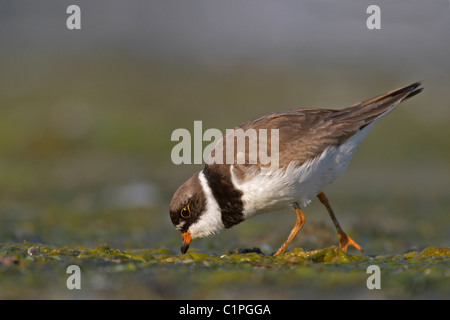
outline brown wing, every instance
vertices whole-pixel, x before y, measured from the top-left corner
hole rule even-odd
[[[245,131],[249,129],[267,129],[270,133],[270,129],[279,129],[279,167],[284,167],[293,161],[302,164],[307,160],[318,156],[329,146],[336,146],[343,143],[359,131],[387,112],[391,110],[402,101],[421,92],[423,88],[417,88],[422,84],[418,82],[389,92],[340,110],[326,109],[297,109],[272,113],[244,123],[235,128]],[[235,166],[238,173],[241,172],[243,178],[244,172],[243,168],[251,166],[258,170],[261,165],[243,164]],[[249,159],[249,149],[246,143],[247,159]],[[270,155],[270,142],[267,149]]]

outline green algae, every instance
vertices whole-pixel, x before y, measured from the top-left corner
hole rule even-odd
[[[421,257],[449,257],[450,255],[450,248],[440,248],[431,247],[424,249],[420,254]]]
[[[450,248],[443,248],[429,247],[421,251],[412,251],[402,254],[370,257],[349,254],[334,246],[328,248],[306,251],[300,248],[294,248],[281,255],[275,256],[255,252],[241,253],[231,253],[223,255],[216,255],[192,250],[186,254],[182,255],[166,249],[130,249],[124,250],[114,249],[108,246],[102,246],[91,248],[54,247],[40,244],[24,243],[20,244],[0,244],[0,258],[4,259],[8,257],[22,260],[39,261],[43,263],[57,259],[63,260],[76,259],[80,261],[109,261],[117,263],[125,263],[130,261],[155,263],[160,264],[201,263],[205,261],[232,265],[254,263],[262,263],[273,266],[283,266],[292,265],[300,261],[316,264],[322,263],[332,265],[347,264],[370,261],[377,262],[402,263],[416,263],[439,260],[446,261],[450,256]],[[31,254],[29,248],[33,249]]]
[[[314,262],[333,263],[347,263],[366,260],[365,258],[354,255],[347,254],[347,253],[334,246],[334,247],[322,249],[323,250],[315,250],[310,259]]]
[[[249,287],[254,288],[251,298],[287,298],[310,297],[303,291],[309,288],[311,295],[325,298],[331,293],[358,298],[358,291],[377,298],[448,298],[449,290],[450,248],[429,247],[419,251],[412,251],[394,255],[365,256],[348,254],[334,246],[310,251],[294,248],[279,257],[255,252],[230,252],[221,255],[193,250],[183,255],[167,249],[116,249],[105,245],[93,248],[77,247],[60,247],[35,243],[0,243],[0,298],[52,298],[54,293],[65,298],[73,298],[75,293],[65,287],[66,267],[73,264],[80,266],[83,273],[83,289],[81,293],[86,297],[119,298],[137,297],[141,298],[189,298],[193,299],[230,297],[245,298],[250,294]],[[367,267],[374,264],[379,266],[382,271],[382,290],[377,294],[366,288]],[[136,290],[141,293],[136,297]]]

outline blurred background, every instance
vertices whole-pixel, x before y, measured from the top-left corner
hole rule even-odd
[[[181,239],[169,220],[168,205],[175,189],[202,166],[172,164],[170,154],[176,143],[170,140],[172,131],[178,128],[193,130],[194,120],[203,120],[203,128],[225,129],[266,113],[298,107],[341,108],[418,80],[424,80],[424,92],[405,103],[376,126],[356,154],[345,175],[325,190],[344,229],[371,254],[396,253],[429,246],[449,246],[450,134],[450,10],[448,1],[425,2],[417,0],[375,1],[381,7],[381,30],[368,30],[366,8],[374,1],[304,1],[284,0],[212,1],[202,0],[180,1],[63,1],[1,0],[0,5],[0,242],[32,242],[64,246],[96,246],[104,244],[117,248],[165,248],[178,252]],[[192,248],[219,254],[240,247],[260,247],[267,253],[275,251],[285,239],[295,220],[292,211],[260,216],[212,238],[193,241]],[[293,245],[309,249],[338,245],[337,235],[325,208],[315,202],[305,210],[308,221]],[[73,3],[81,8],[81,30],[68,30],[66,8]]]

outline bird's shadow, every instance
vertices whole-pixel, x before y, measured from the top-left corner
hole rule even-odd
[[[253,248],[237,248],[233,250],[228,250],[228,254],[240,254],[255,253],[263,255],[273,255],[271,254],[266,254],[262,252],[260,248],[255,247]]]

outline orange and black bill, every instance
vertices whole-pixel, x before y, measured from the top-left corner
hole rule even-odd
[[[192,239],[190,234],[188,230],[187,232],[183,233],[182,236],[182,240],[181,253],[184,254],[187,252]]]

